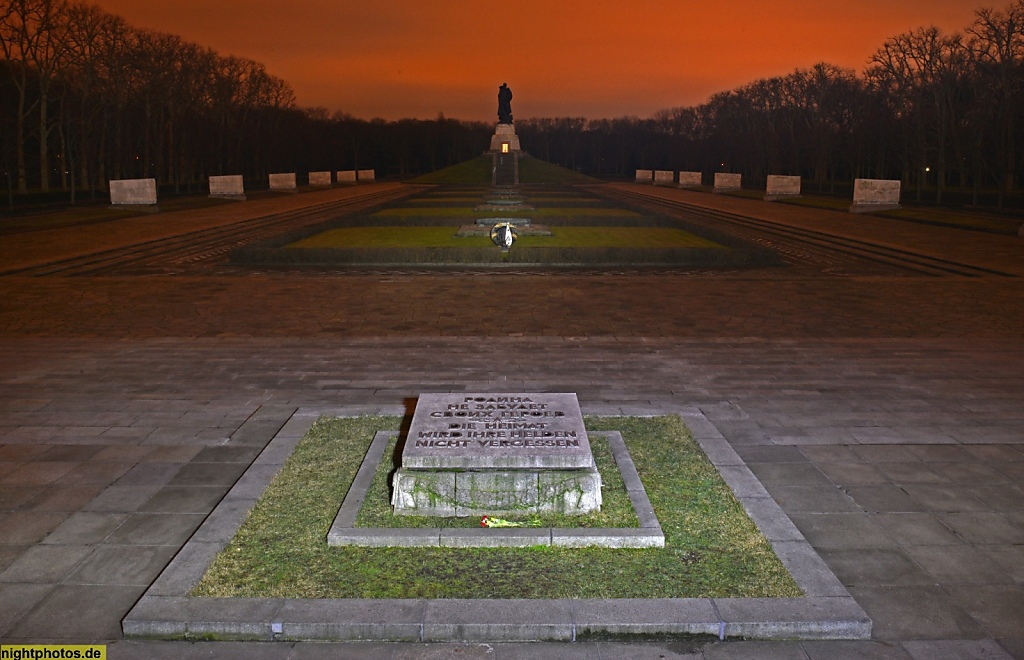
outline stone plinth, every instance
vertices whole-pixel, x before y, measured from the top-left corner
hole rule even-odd
[[[553,511],[576,515],[601,508],[600,477],[595,464],[575,394],[424,394],[420,396],[401,457],[401,466],[394,475],[392,503],[398,515],[464,516],[486,514],[507,514]]]
[[[714,174],[714,187],[713,192],[718,193],[737,190],[741,190],[741,174],[735,173],[727,173],[719,172]]]
[[[901,183],[899,180],[855,179],[854,186],[854,196],[853,203],[849,210],[853,212],[868,212],[882,210],[889,210],[901,208],[899,203]]]
[[[514,124],[496,124],[495,132],[491,137],[490,151],[500,153],[515,153],[521,151],[519,138],[515,132]]]
[[[375,170],[371,169],[362,169],[357,171],[357,181],[366,183],[375,182]]]
[[[786,198],[799,197],[801,193],[801,178],[797,176],[768,175],[766,188],[765,201],[771,201]]]
[[[209,197],[214,198],[220,198],[240,200],[245,200],[243,175],[225,175],[223,176],[209,176],[209,183],[210,192]]]
[[[271,173],[269,176],[269,186],[271,191],[294,191],[297,189],[296,182],[296,173]]]
[[[318,172],[309,172],[308,178],[310,186],[332,186],[332,177],[330,171],[320,171]]]
[[[655,170],[653,174],[653,179],[654,185],[674,185],[674,171]]]
[[[700,187],[702,184],[702,173],[698,171],[697,172],[689,171],[680,171],[678,183],[679,187]]]
[[[344,171],[336,171],[336,178],[338,183],[352,185],[357,183],[357,176],[355,170],[348,170]]]
[[[109,180],[111,204],[117,206],[125,205],[132,206],[149,206],[157,204],[157,191],[156,180],[152,178],[144,179]]]
[[[654,170],[638,169],[636,170],[635,181],[638,183],[652,183],[654,174]]]

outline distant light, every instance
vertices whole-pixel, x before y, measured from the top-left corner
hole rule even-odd
[[[501,152],[504,153],[509,153],[509,143],[505,142],[504,141],[501,145]]]
[[[924,169],[925,172],[930,172],[930,167],[927,167],[927,165]]]

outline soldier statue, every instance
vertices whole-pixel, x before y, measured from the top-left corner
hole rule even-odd
[[[500,124],[512,124],[513,120],[511,106],[512,93],[507,83],[503,83],[499,89],[498,94],[498,116]]]

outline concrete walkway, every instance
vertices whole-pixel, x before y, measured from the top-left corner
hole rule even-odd
[[[851,658],[1024,657],[1024,291],[1015,278],[822,278],[738,276],[626,275],[290,274],[98,278],[0,278],[0,635],[3,642],[109,643],[110,657],[354,657]],[[684,642],[553,644],[306,644],[126,642],[120,639],[120,621],[259,453],[298,408],[353,406],[368,410],[400,411],[418,392],[440,390],[575,391],[584,410],[644,414],[696,406],[732,446],[873,620],[873,642]],[[893,233],[968,260],[968,247],[1005,270],[1024,263],[1024,239],[902,224]],[[512,283],[524,307],[496,304],[493,287]],[[763,216],[787,215],[787,207],[730,199]],[[687,201],[720,204],[721,197],[688,193]],[[495,350],[515,358],[495,361]]]

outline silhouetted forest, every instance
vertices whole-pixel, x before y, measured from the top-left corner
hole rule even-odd
[[[244,174],[248,186],[258,187],[270,172],[375,168],[379,177],[401,177],[431,171],[472,158],[487,149],[494,124],[450,119],[383,121],[357,119],[343,113],[297,106],[292,88],[255,61],[222,55],[173,35],[138,29],[96,7],[63,0],[0,0],[0,162],[7,190],[19,193],[102,196],[109,178],[155,177],[165,190],[201,190],[210,174]],[[893,37],[880,46],[861,73],[824,63],[714,95],[703,105],[662,110],[650,118],[589,119],[581,117],[539,118],[516,121],[524,150],[539,158],[599,177],[631,178],[636,168],[741,172],[747,184],[758,185],[769,174],[800,174],[811,190],[847,189],[854,177],[901,178],[906,189],[940,203],[952,195],[975,204],[983,192],[997,205],[1021,187],[1024,122],[1024,0],[1017,0],[1003,10],[980,9],[964,31],[947,34],[927,26]]]

